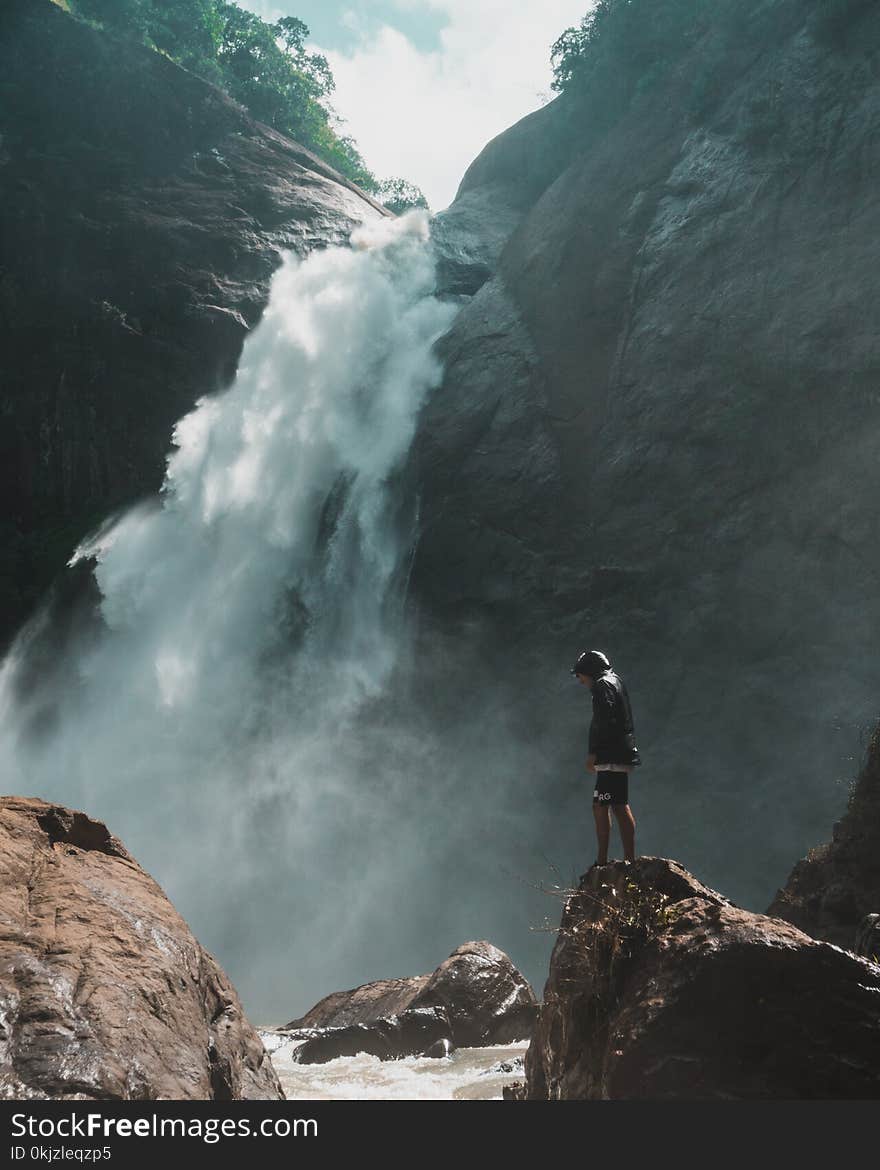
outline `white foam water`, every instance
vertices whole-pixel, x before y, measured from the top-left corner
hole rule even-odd
[[[161,496],[129,509],[80,546],[71,562],[94,558],[103,628],[66,648],[66,663],[35,681],[31,652],[43,633],[44,616],[21,633],[0,671],[0,760],[6,789],[63,802],[104,820],[161,883],[199,935],[231,971],[252,1011],[301,1011],[333,985],[370,977],[362,951],[377,934],[364,908],[382,904],[382,882],[404,883],[418,856],[396,852],[393,837],[373,851],[369,874],[356,857],[361,836],[386,818],[395,803],[395,787],[411,779],[394,771],[390,746],[368,744],[356,729],[370,703],[381,696],[404,643],[402,606],[415,517],[395,478],[411,444],[418,410],[442,372],[432,348],[456,311],[433,296],[434,270],[424,213],[359,228],[350,243],[299,259],[288,253],[273,279],[266,313],[246,340],[235,382],[225,392],[202,399],[176,426]]]
[[[441,1059],[414,1057],[385,1061],[365,1054],[338,1058],[323,1064],[296,1064],[291,1057],[297,1044],[285,1041],[281,1033],[265,1030],[260,1032],[288,1099],[327,1100],[501,1100],[504,1085],[523,1079],[522,1061],[529,1043],[525,1041],[510,1045],[458,1049],[449,1057]]]

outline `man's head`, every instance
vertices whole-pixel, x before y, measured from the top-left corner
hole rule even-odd
[[[582,651],[571,671],[575,676],[578,682],[591,688],[595,679],[611,668],[611,662],[603,652],[598,650]]]

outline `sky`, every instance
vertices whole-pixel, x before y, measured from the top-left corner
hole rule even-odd
[[[337,83],[333,103],[369,166],[379,178],[401,176],[419,185],[435,212],[450,204],[465,170],[489,140],[554,96],[551,86],[550,45],[564,29],[577,23],[591,5],[591,0],[405,0],[237,0],[269,21],[286,14],[300,17],[311,29],[310,46],[327,56]]]

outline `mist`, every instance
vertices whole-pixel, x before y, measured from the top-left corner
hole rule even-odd
[[[255,1019],[287,1018],[332,989],[443,958],[442,911],[430,913],[458,812],[439,803],[424,775],[437,767],[438,748],[424,724],[387,703],[389,678],[407,667],[406,579],[418,518],[398,474],[412,438],[419,406],[442,372],[432,348],[456,311],[433,296],[434,275],[424,214],[355,231],[350,247],[282,259],[265,314],[246,341],[236,380],[224,393],[201,399],[176,427],[162,492],[107,523],[75,551],[70,566],[94,566],[101,619],[69,639],[61,661],[35,673],[35,654],[50,618],[44,613],[21,632],[1,669],[2,761],[8,789],[60,801],[104,820],[167,891],[199,937],[230,971]],[[458,915],[448,938],[466,925]]]
[[[559,915],[559,888],[573,883],[594,857],[585,755],[590,702],[567,671],[581,647],[577,631],[538,638],[540,653],[506,643],[492,609],[441,627],[408,592],[409,571],[420,528],[418,490],[406,467],[421,408],[430,394],[443,392],[435,343],[449,328],[457,308],[437,298],[427,219],[419,212],[355,231],[350,246],[281,259],[263,318],[246,340],[235,381],[225,392],[204,398],[176,424],[162,492],[102,524],[72,555],[70,574],[89,580],[95,601],[81,600],[63,620],[51,602],[21,631],[0,670],[0,759],[8,790],[62,802],[103,820],[161,885],[198,937],[228,971],[256,1023],[282,1023],[330,992],[374,979],[424,973],[467,939],[486,938],[507,951],[540,993]],[[672,808],[663,784],[639,782],[640,850],[668,852],[727,880],[737,867],[718,861],[718,843]],[[644,679],[628,677],[636,653],[612,627],[592,627],[595,644],[624,648],[611,658],[629,679],[638,729],[655,741],[659,723]]]

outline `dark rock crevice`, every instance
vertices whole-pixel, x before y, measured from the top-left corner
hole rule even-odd
[[[843,816],[834,824],[831,841],[813,848],[793,869],[785,886],[779,890],[767,912],[787,921],[814,937],[867,954],[871,953],[872,926],[869,917],[880,911],[880,729],[878,725],[870,739],[864,763],[856,780]]]
[[[37,816],[37,822],[46,834],[51,844],[61,843],[87,850],[93,850],[113,856],[131,859],[119,840],[112,836],[103,822],[94,821],[85,814],[72,811],[61,806],[53,806],[46,812]]]

